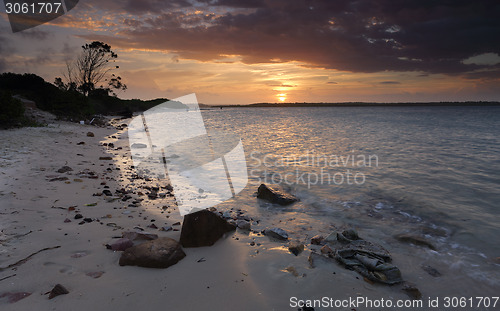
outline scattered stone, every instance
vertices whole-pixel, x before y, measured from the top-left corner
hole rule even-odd
[[[311,244],[316,245],[321,245],[321,244],[324,240],[325,238],[321,235],[317,235],[311,238]]]
[[[86,273],[86,275],[95,279],[96,279],[102,276],[105,272],[101,271],[97,271],[95,272],[90,272]]]
[[[257,191],[257,197],[264,200],[277,204],[282,205],[289,205],[299,200],[296,197],[283,191],[279,189],[275,186],[271,187],[261,183]]]
[[[99,157],[99,160],[112,160],[112,157],[108,156],[103,156],[105,157]]]
[[[86,170],[81,171],[78,173],[78,177],[83,178],[97,179],[98,177],[98,175],[94,172],[88,169],[84,169]]]
[[[64,166],[57,170],[58,173],[65,173],[70,171],[74,171],[73,170],[71,167],[67,166]]]
[[[288,246],[288,250],[293,254],[296,256],[297,256],[302,252],[304,251],[304,244],[300,243],[302,242],[294,241],[296,242],[290,242],[290,244]]]
[[[398,241],[403,242],[414,244],[414,245],[423,246],[427,247],[432,250],[436,250],[436,247],[430,242],[423,237],[409,234],[399,234],[394,237],[398,240]]]
[[[251,229],[251,225],[250,222],[242,219],[236,222],[237,227],[243,230],[249,231]]]
[[[272,228],[270,229],[265,229],[262,233],[265,235],[275,239],[282,240],[287,240],[288,238],[288,233],[284,230],[280,228]]]
[[[333,254],[334,252],[328,245],[324,245],[320,250],[322,254],[329,255]]]
[[[49,182],[60,181],[66,181],[70,178],[66,177],[57,177],[49,179]]]
[[[153,229],[158,229],[158,228],[155,224],[151,224],[146,227]]]
[[[414,300],[418,300],[422,298],[422,295],[418,288],[417,289],[416,285],[408,282],[404,282],[403,285],[402,289],[408,296]]]
[[[153,240],[158,239],[158,235],[156,234],[149,233],[145,232],[137,232],[131,231],[129,232],[124,232],[122,233],[122,237],[125,238],[132,240]]]
[[[102,195],[103,194],[107,196],[112,196],[112,192],[110,190],[106,189],[102,191]]]
[[[87,137],[94,137],[95,136],[93,132],[88,132],[87,135]]]
[[[57,296],[65,294],[68,294],[69,292],[65,287],[60,284],[56,284],[54,288],[51,290],[48,298],[51,299],[55,298]]]
[[[89,223],[93,222],[93,219],[91,218],[84,218],[83,221],[87,223]]]
[[[296,269],[295,267],[291,266],[288,267],[283,270],[287,272],[288,272],[294,276],[297,277],[299,276],[299,274]]]
[[[68,223],[72,221],[68,218],[67,217],[64,221],[64,223]]]
[[[27,297],[31,295],[33,293],[25,292],[9,292],[1,294],[0,295],[0,299],[3,298],[7,298],[7,302],[10,303],[14,303]]]
[[[134,148],[147,148],[147,145],[142,143],[134,143],[129,147]]]
[[[170,238],[163,237],[155,240],[150,241],[128,248],[122,255],[119,261],[120,266],[128,265],[155,268],[166,268],[175,264],[186,256],[181,247],[180,243]]]
[[[428,265],[422,265],[422,269],[430,275],[434,277],[440,277],[441,275],[441,273],[439,271],[432,267]]]
[[[74,219],[79,219],[83,218],[83,215],[81,214],[76,214],[74,217]]]
[[[114,251],[124,251],[129,248],[135,245],[133,243],[130,239],[126,238],[122,238],[118,240],[110,245],[108,243],[106,246],[107,249],[110,249]]]
[[[227,232],[236,230],[236,227],[228,222],[217,214],[207,210],[202,210],[197,212],[186,215],[183,222],[181,233],[180,242],[183,247],[193,247],[210,246],[212,245]]]
[[[167,232],[172,230],[173,228],[170,226],[165,226],[160,229],[162,231],[166,231]]]
[[[78,142],[77,145],[83,145],[86,143],[82,141],[80,142]]]

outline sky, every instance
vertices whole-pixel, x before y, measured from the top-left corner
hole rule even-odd
[[[65,72],[66,62],[76,58],[83,44],[96,40],[108,43],[117,54],[118,73],[129,88],[117,94],[122,98],[154,99],[159,97],[171,99],[196,92],[199,102],[212,105],[245,104],[260,102],[415,102],[442,101],[500,101],[500,1],[486,0],[271,0],[81,0],[70,12],[45,24],[13,34],[3,5],[0,14],[0,72],[35,73],[51,83]]]

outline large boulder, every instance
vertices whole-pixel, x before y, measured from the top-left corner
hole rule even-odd
[[[283,191],[279,189],[275,186],[271,187],[261,183],[257,191],[257,197],[264,200],[277,204],[282,205],[289,205],[299,200],[296,197]]]
[[[183,247],[193,247],[210,246],[212,245],[227,232],[236,230],[236,226],[227,222],[227,221],[218,215],[208,210],[203,210],[186,215],[183,222],[181,233],[180,242]]]
[[[120,266],[128,265],[145,267],[156,268],[166,268],[175,264],[186,256],[178,242],[170,238],[163,237],[155,240],[148,241],[144,243],[128,248],[124,251],[119,261]]]

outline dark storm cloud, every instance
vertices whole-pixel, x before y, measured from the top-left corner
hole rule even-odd
[[[421,71],[429,73],[461,74],[486,67],[475,64],[462,64],[464,59],[485,53],[500,53],[500,2],[487,0],[470,1],[460,0],[360,0],[354,1],[340,0],[336,1],[324,0],[258,0],[254,1],[234,0],[199,0],[195,9],[203,10],[203,14],[194,14],[187,11],[190,7],[187,1],[151,1],[128,1],[123,9],[129,12],[157,12],[158,14],[121,32],[122,38],[100,36],[104,40],[126,47],[142,47],[176,52],[182,57],[204,61],[218,59],[225,55],[240,55],[245,63],[297,61],[304,62],[307,66],[359,72],[398,71]],[[497,64],[488,68],[500,68]]]

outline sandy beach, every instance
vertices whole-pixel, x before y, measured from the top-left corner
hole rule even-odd
[[[329,230],[313,228],[313,223],[304,222],[303,230],[290,233],[290,240],[297,239],[304,243],[306,249],[296,257],[287,249],[288,241],[276,241],[260,234],[261,225],[270,224],[287,228],[287,223],[293,221],[293,214],[270,220],[252,218],[250,232],[239,229],[227,234],[212,246],[196,248],[183,248],[187,256],[171,267],[160,269],[118,265],[121,252],[105,248],[122,237],[122,232],[146,232],[179,240],[182,218],[175,206],[174,198],[168,195],[148,196],[148,189],[157,182],[134,178],[126,136],[126,121],[116,120],[110,126],[99,127],[52,120],[46,127],[28,128],[1,131],[0,233],[0,274],[0,302],[2,310],[151,310],[161,308],[171,310],[298,310],[291,303],[292,296],[298,299],[319,299],[326,297],[341,300],[363,297],[370,299],[394,299],[411,300],[401,285],[389,286],[370,282],[354,271],[346,270],[334,260],[323,257],[315,259],[312,265],[309,259],[311,252],[321,253],[319,245],[311,245],[310,238],[319,233],[327,237]],[[423,293],[425,299],[443,290],[434,277],[423,272],[417,259],[413,259],[412,253],[399,250],[393,255],[395,264],[399,265],[405,279],[417,285]],[[63,285],[70,293],[49,299],[48,294],[57,283]],[[457,283],[455,290],[458,294],[467,285]],[[121,189],[125,190],[130,198],[123,200]],[[352,310],[348,307],[316,309]],[[436,266],[442,272],[447,272],[447,266]],[[485,284],[485,293],[494,289]],[[110,190],[112,195],[103,195],[104,190]],[[396,246],[383,244],[392,251]],[[381,308],[360,308],[366,310]]]

